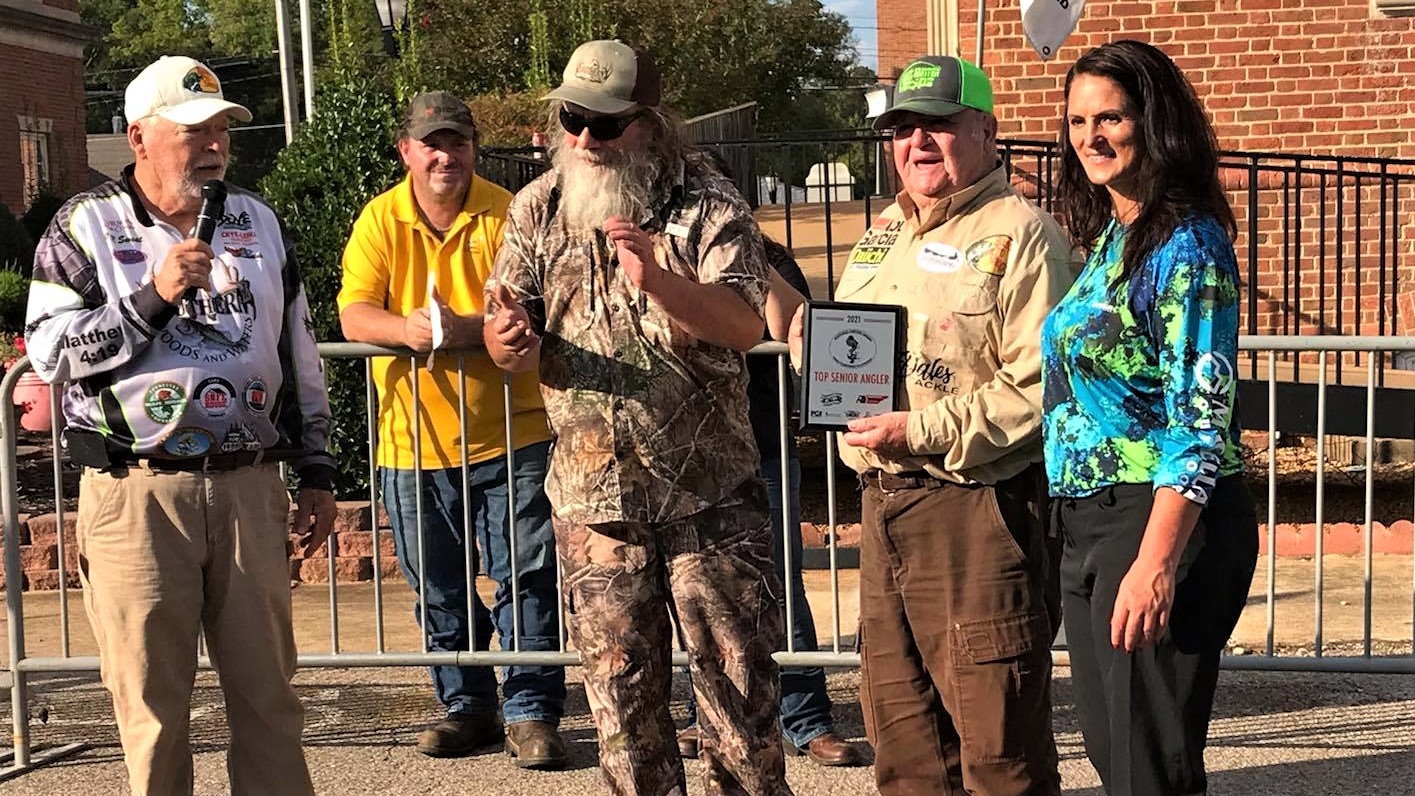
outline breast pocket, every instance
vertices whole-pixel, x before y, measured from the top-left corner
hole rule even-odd
[[[929,286],[944,311],[939,325],[946,343],[965,349],[974,356],[980,355],[990,343],[999,313],[998,304],[998,277],[967,269],[952,280],[938,280],[943,284]]]

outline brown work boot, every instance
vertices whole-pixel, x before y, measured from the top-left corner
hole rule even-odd
[[[547,722],[535,721],[524,721],[511,724],[506,728],[506,750],[518,767],[539,770],[553,770],[563,768],[568,761],[565,746],[556,728]]]
[[[803,750],[787,743],[785,748],[794,755],[804,754],[815,764],[827,767],[856,767],[864,764],[864,756],[858,747],[844,740],[833,732],[827,732],[811,740]]]
[[[448,758],[465,756],[478,749],[496,744],[503,739],[503,727],[499,716],[496,712],[478,713],[450,712],[443,720],[418,734],[416,750],[431,757]]]
[[[677,743],[680,755],[683,759],[695,759],[699,758],[700,740],[699,730],[697,726],[691,726],[677,732]]]

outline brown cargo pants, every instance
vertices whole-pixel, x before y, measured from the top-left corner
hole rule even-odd
[[[948,484],[923,474],[900,476],[874,472],[862,474],[862,542],[860,570],[862,682],[861,700],[868,735],[876,750],[875,777],[882,796],[1052,796],[1061,793],[1050,708],[1051,644],[1055,631],[1047,604],[1050,577],[1045,538],[1045,492],[1040,466],[992,487]]]
[[[672,627],[669,602],[684,636],[699,713],[705,793],[709,796],[788,796],[778,719],[779,671],[771,656],[785,638],[778,599],[781,589],[772,565],[769,515],[764,485],[754,476],[718,505],[692,516],[661,524],[614,523],[589,526],[554,520],[571,638],[582,659],[587,696],[598,732],[601,770],[615,796],[683,796],[687,792],[670,709]]]

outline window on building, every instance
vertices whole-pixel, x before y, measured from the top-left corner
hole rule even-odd
[[[1372,0],[1373,4],[1374,15],[1378,17],[1399,17],[1415,15],[1415,0]]]
[[[25,116],[20,116],[19,121],[20,162],[22,167],[23,187],[23,199],[26,206],[42,190],[48,187],[51,181],[51,169],[50,148],[52,132],[52,120]]]

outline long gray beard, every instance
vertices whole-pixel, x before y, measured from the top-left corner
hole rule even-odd
[[[652,187],[658,175],[659,167],[653,156],[641,153],[627,154],[602,150],[581,150],[566,146],[558,148],[552,154],[554,166],[559,176],[560,200],[560,213],[570,228],[582,231],[599,229],[610,217],[621,217],[637,222],[642,221],[648,207]]]

